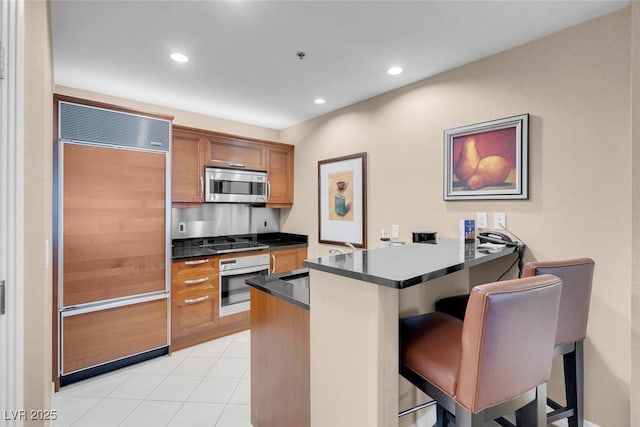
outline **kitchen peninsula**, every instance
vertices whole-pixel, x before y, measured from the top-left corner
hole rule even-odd
[[[507,247],[496,253],[485,254],[477,250],[473,244],[460,244],[458,239],[439,239],[437,244],[415,244],[361,251],[333,256],[305,260],[304,264],[308,269],[308,281],[299,280],[300,274],[272,278],[254,278],[252,292],[262,292],[293,307],[308,285],[309,296],[310,412],[310,426],[398,426],[398,408],[409,402],[401,402],[398,369],[398,318],[432,310],[436,299],[465,292],[488,272],[494,281],[513,259],[515,247]],[[252,404],[260,408],[260,394],[253,394],[256,384],[252,384]],[[297,304],[303,310],[304,304]]]

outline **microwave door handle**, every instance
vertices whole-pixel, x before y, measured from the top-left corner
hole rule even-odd
[[[266,266],[251,267],[222,271],[220,271],[220,276],[228,276],[244,274],[253,273],[257,273],[261,271],[265,270],[269,271],[269,265],[264,265]]]

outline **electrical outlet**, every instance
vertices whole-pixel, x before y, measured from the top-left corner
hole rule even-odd
[[[179,223],[178,226],[178,232],[182,233],[186,232],[186,224],[184,223]]]
[[[497,230],[505,229],[506,227],[506,214],[504,213],[494,213],[494,228]]]
[[[391,230],[391,237],[394,238],[399,238],[399,226],[397,225],[392,225]]]
[[[478,212],[476,215],[476,225],[478,229],[484,229],[488,228],[488,216],[486,212]]]

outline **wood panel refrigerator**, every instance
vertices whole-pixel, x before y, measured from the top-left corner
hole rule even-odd
[[[66,101],[57,100],[58,134],[56,167],[56,256],[58,361],[56,382],[63,385],[122,366],[167,352],[169,343],[170,230],[170,157],[171,121]]]

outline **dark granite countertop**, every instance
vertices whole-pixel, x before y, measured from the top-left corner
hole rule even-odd
[[[256,240],[260,243],[268,245],[270,249],[278,249],[302,247],[308,246],[308,235],[303,235],[288,233],[283,233],[279,232],[277,233],[270,233],[256,234]]]
[[[233,237],[246,239],[269,246],[265,250],[273,250],[295,248],[308,246],[308,236],[289,233],[274,232],[274,233],[253,234],[243,235],[234,235]],[[186,242],[194,239],[174,239],[172,243],[172,260],[221,255],[210,249],[184,244]],[[251,252],[255,252],[255,250],[248,249],[245,251],[234,252],[236,253],[243,254]]]
[[[462,244],[458,239],[448,238],[439,238],[436,244],[420,243],[415,243],[376,249],[358,251],[351,253],[308,259],[302,263],[305,267],[388,287],[402,289],[498,258],[504,257],[516,252],[516,248],[507,246],[498,253],[484,253],[476,249],[476,243]]]
[[[257,276],[247,279],[246,283],[250,286],[284,300],[299,306],[309,311],[309,283],[308,270],[307,268],[265,276]]]

